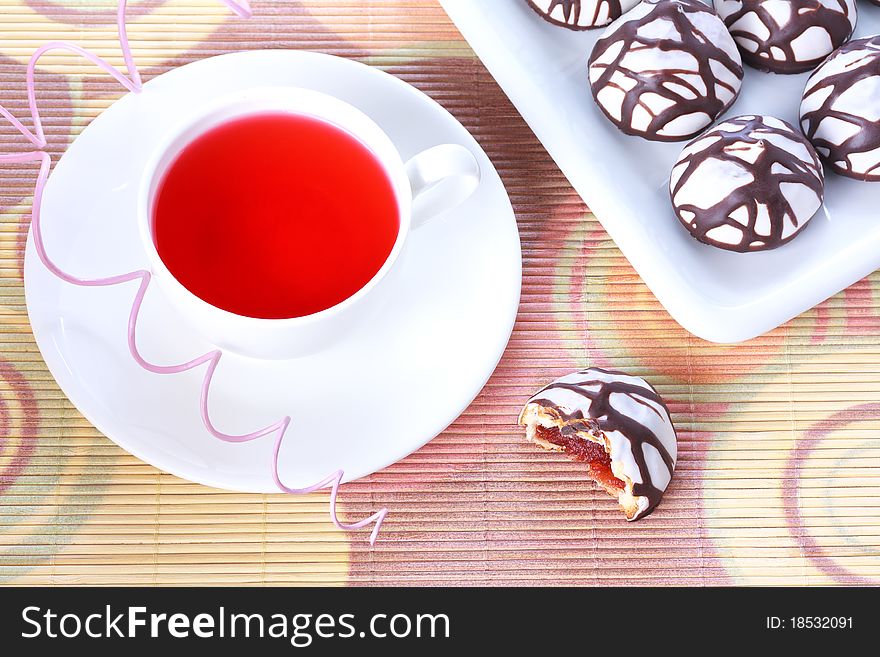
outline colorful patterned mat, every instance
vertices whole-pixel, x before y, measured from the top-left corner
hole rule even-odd
[[[531,132],[433,0],[252,0],[256,16],[237,20],[216,0],[141,0],[130,8],[129,33],[145,79],[185,63],[220,53],[257,48],[311,49],[368,62],[410,82],[443,104],[470,129],[497,166],[514,204],[523,241],[524,281],[519,318],[506,355],[484,391],[461,418],[425,448],[380,473],[342,489],[342,511],[361,517],[383,503],[391,510],[376,547],[370,550],[364,533],[340,533],[327,521],[327,494],[298,497],[228,493],[181,481],[128,456],[88,424],[64,397],[45,368],[29,329],[22,286],[22,261],[34,167],[4,168],[0,179],[0,584],[416,584],[683,584],[880,584],[880,275],[874,275],[763,338],[735,347],[717,347],[690,336],[668,317],[575,194]],[[548,380],[586,365],[612,366],[645,376],[665,395],[680,432],[678,475],[657,512],[636,524],[625,523],[614,501],[595,491],[575,464],[525,445],[515,420],[523,399]],[[72,39],[121,65],[115,33],[115,0],[0,0],[0,103],[25,118],[25,62],[36,46],[49,39]],[[80,60],[59,56],[45,59],[37,80],[47,135],[56,155],[121,92],[108,78]],[[0,124],[0,151],[25,148],[19,134]]]

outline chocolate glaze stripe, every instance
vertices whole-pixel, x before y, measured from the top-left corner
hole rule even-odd
[[[547,10],[548,15],[552,15],[553,11],[559,6],[562,6],[564,18],[566,23],[575,25],[579,24],[581,8],[581,4],[580,0],[552,0],[550,5]],[[597,5],[597,12],[598,10],[598,3]]]
[[[851,156],[880,149],[880,121],[870,119],[865,116],[835,108],[842,95],[852,89],[856,83],[875,76],[880,77],[880,35],[848,43],[842,47],[823,64],[809,80],[804,95],[805,102],[810,97],[825,97],[819,107],[801,114],[801,124],[808,139],[827,159],[832,169],[845,176],[867,181],[880,180],[880,162],[871,167],[863,174],[852,171]],[[854,133],[839,143],[817,136],[823,121],[837,121],[855,127]],[[833,60],[862,49],[865,53],[853,61],[842,72],[826,75],[822,72]]]
[[[627,385],[632,395],[629,395],[633,401],[649,409],[662,419],[662,414],[652,405],[639,397],[651,398],[651,400],[662,404],[662,400],[655,392],[652,396],[644,394],[645,389],[639,386],[633,385]],[[596,385],[595,381],[589,380],[576,382],[559,382],[551,384],[542,389],[538,394],[545,391],[553,389],[566,389],[586,397],[592,399],[589,394],[585,394],[583,387]],[[566,417],[573,418],[583,417],[582,413],[578,411],[570,415],[564,414]]]
[[[718,87],[727,89],[736,97],[738,89],[716,76],[711,62],[717,62],[741,80],[743,76],[742,66],[725,50],[712,42],[705,34],[698,30],[689,18],[688,13],[703,12],[715,15],[706,6],[693,0],[667,0],[657,3],[644,18],[626,22],[597,42],[590,59],[590,69],[602,70],[601,75],[591,84],[594,97],[605,87],[620,89],[625,95],[620,121],[614,120],[625,133],[633,135],[648,135],[661,140],[678,140],[694,134],[668,138],[657,133],[676,119],[686,115],[704,113],[712,120],[726,110],[733,101],[725,102],[718,98]],[[694,56],[697,63],[697,73],[705,86],[705,91],[694,86],[684,77],[693,75],[695,71],[680,69],[634,71],[622,65],[627,53],[652,48],[666,53],[680,51]],[[662,20],[671,21],[679,38],[651,38],[638,35],[640,27]],[[655,114],[641,101],[644,94],[655,94],[671,102],[671,106]],[[652,117],[648,127],[641,132],[631,129],[635,107],[641,107]],[[612,77],[619,72],[635,82],[633,88],[627,90],[612,82]],[[596,63],[608,50],[622,43],[620,51],[610,63]],[[695,97],[686,99],[667,85],[671,81],[690,90]]]
[[[688,225],[689,229],[699,241],[713,242],[705,236],[712,230],[726,224],[733,226],[742,232],[742,241],[733,250],[750,251],[755,243],[765,244],[769,247],[781,245],[792,238],[796,232],[784,238],[786,218],[796,223],[798,216],[779,187],[786,183],[808,185],[821,201],[824,190],[821,164],[813,148],[804,142],[813,160],[812,166],[808,166],[796,155],[781,148],[762,136],[773,133],[781,135],[790,140],[800,135],[789,126],[791,134],[767,125],[757,115],[732,118],[700,139],[708,142],[711,137],[718,137],[715,141],[681,159],[677,165],[685,164],[685,168],[677,182],[671,188],[671,196],[674,204],[678,193],[701,163],[709,159],[741,164],[735,152],[748,145],[759,145],[764,153],[750,168],[755,184],[744,185],[736,189],[712,209],[711,215],[719,218],[716,222],[706,220],[710,213],[704,209],[688,204],[675,205],[680,220],[687,225],[682,213],[701,216],[702,221],[696,226]],[[756,227],[760,208],[763,204],[767,208],[771,229],[770,236],[758,233]],[[730,218],[739,208],[747,208],[748,222],[744,225]],[[735,130],[722,129],[728,125],[736,126]]]
[[[654,485],[644,453],[644,445],[650,445],[658,451],[671,476],[676,462],[657,435],[645,426],[615,409],[610,400],[613,394],[623,394],[642,405],[646,399],[662,407],[669,418],[668,408],[655,389],[618,381],[603,381],[599,379],[587,379],[579,382],[553,382],[537,393],[531,402],[555,410],[566,422],[587,419],[595,421],[598,430],[609,433],[618,432],[629,441],[632,454],[642,479],[641,483],[633,482],[632,494],[648,499],[648,506],[642,516],[648,515],[659,503],[664,491]],[[590,400],[589,413],[591,418],[586,418],[579,409],[568,415],[555,403],[548,399],[540,397],[541,393],[555,389],[566,389]],[[618,377],[623,373],[593,368],[597,371]],[[595,392],[586,388],[599,387]],[[582,374],[590,374],[588,369]]]

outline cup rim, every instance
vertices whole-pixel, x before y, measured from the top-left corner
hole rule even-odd
[[[154,278],[160,272],[163,283],[171,284],[191,302],[214,314],[234,322],[274,328],[312,324],[336,315],[360,301],[386,277],[400,256],[411,225],[411,198],[406,192],[410,185],[401,156],[393,142],[384,130],[360,109],[335,96],[308,88],[288,86],[261,86],[223,96],[187,114],[172,126],[149,155],[141,175],[137,197],[137,216],[139,232]],[[381,156],[352,129],[307,108],[288,109],[290,113],[312,117],[330,124],[350,134],[360,142],[376,157],[391,182],[398,208],[398,233],[391,250],[380,268],[364,285],[353,294],[332,306],[307,315],[285,318],[261,318],[239,314],[214,305],[189,290],[167,267],[159,254],[153,237],[151,205],[155,180],[165,174],[167,167],[187,144],[224,121],[270,111],[286,111],[283,107],[249,108],[200,129],[198,123],[208,120],[219,112],[239,104],[243,106],[258,100],[284,100],[286,96],[287,101],[308,99],[325,104],[333,105],[355,116],[375,133],[376,138],[383,141],[388,156]],[[163,161],[181,136],[192,133],[162,167]]]

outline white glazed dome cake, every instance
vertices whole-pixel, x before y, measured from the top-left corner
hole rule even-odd
[[[816,70],[807,83],[800,110],[801,125],[804,132],[831,169],[838,174],[858,180],[875,182],[880,180],[880,35],[853,41],[839,49]]]
[[[675,212],[681,222],[698,241],[729,250],[742,252],[774,249],[793,239],[821,207],[824,196],[824,176],[821,163],[814,149],[801,133],[782,120],[764,116],[743,116],[727,120],[694,140],[683,151],[673,168],[670,181],[670,193]]]
[[[604,26],[614,20],[639,3],[640,0],[525,0],[533,9],[546,20],[554,24],[577,30],[584,30]]]
[[[714,0],[715,9],[724,21],[740,48],[744,61],[757,69],[779,73],[793,74],[811,70],[817,66],[833,51],[848,41],[857,23],[857,9],[855,0]]]
[[[589,78],[593,96],[604,115],[626,134],[658,141],[676,141],[691,138],[706,128],[734,102],[741,88],[743,73],[741,57],[734,41],[723,23],[711,9],[697,0],[646,0],[609,26],[595,45],[589,61]]]
[[[563,452],[576,461],[585,463],[589,477],[611,495],[617,498],[628,521],[636,520],[651,513],[660,501],[671,481],[677,457],[677,442],[676,433],[666,405],[655,389],[643,379],[620,372],[591,368],[558,378],[531,397],[520,414],[519,423],[526,428],[526,439],[549,450]]]

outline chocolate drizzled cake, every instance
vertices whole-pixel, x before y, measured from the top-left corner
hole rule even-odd
[[[655,389],[643,379],[620,372],[592,368],[558,378],[531,397],[520,414],[519,423],[526,427],[527,439],[549,450],[564,452],[574,460],[585,464],[589,476],[611,495],[617,498],[628,520],[636,520],[651,513],[660,501],[672,478],[677,456],[676,433],[666,405]]]
[[[646,0],[610,25],[594,47],[589,62],[589,77],[593,96],[604,115],[625,133],[659,141],[676,141],[692,137],[708,126],[733,103],[741,88],[743,72],[740,54],[724,24],[713,11],[697,0]]]
[[[807,83],[800,109],[801,126],[804,132],[832,170],[841,175],[864,181],[880,182],[880,35],[853,41],[839,49],[814,72]]]
[[[692,142],[684,149],[672,171],[670,191],[675,212],[681,222],[698,241],[729,250],[743,252],[774,249],[794,238],[821,207],[824,195],[824,175],[818,155],[804,136],[782,120],[763,116],[743,116],[725,121]]]
[[[713,0],[716,10],[726,24],[739,47],[744,61],[757,69],[779,73],[800,73],[815,68],[834,50],[848,41],[857,23],[857,8],[854,0]]]
[[[606,25],[636,5],[641,0],[525,0],[533,9],[546,20],[554,24],[576,30],[584,30]]]

